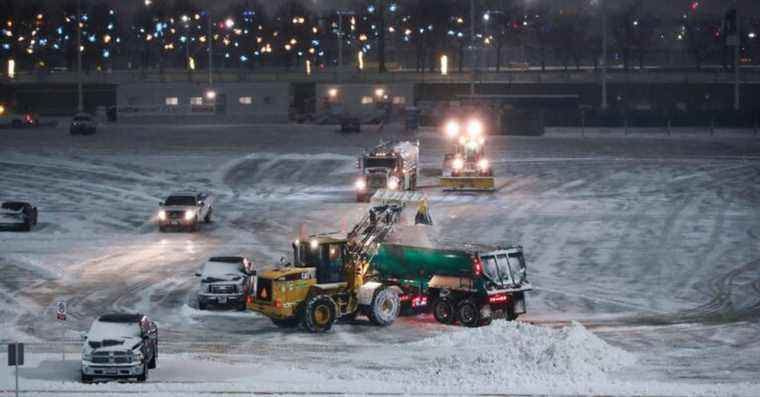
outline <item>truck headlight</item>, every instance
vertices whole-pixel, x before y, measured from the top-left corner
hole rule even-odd
[[[487,171],[489,168],[489,161],[486,159],[482,159],[478,161],[478,166],[481,171]]]
[[[458,122],[454,120],[451,120],[446,123],[445,128],[445,132],[448,138],[450,139],[454,139],[459,133],[460,127]]]
[[[166,212],[167,211],[161,210],[160,210],[158,214],[158,219],[162,221],[166,220],[167,217]]]
[[[185,212],[185,216],[184,217],[186,221],[190,221],[191,220],[195,217],[196,213],[196,211],[194,210],[189,210]]]
[[[358,190],[362,191],[366,189],[366,183],[365,179],[361,178],[363,179],[357,179],[355,183],[355,189]]]
[[[141,351],[137,351],[133,353],[133,361],[136,362],[142,362],[144,358],[144,356],[142,352]]]
[[[468,122],[467,129],[468,134],[472,137],[476,137],[481,135],[483,131],[483,124],[479,121],[481,120],[473,119]]]
[[[83,361],[92,361],[92,353],[90,352],[82,352],[82,353],[81,357]]]
[[[464,167],[464,163],[463,159],[459,158],[455,158],[453,161],[452,166],[454,169],[455,170],[460,170]]]
[[[399,182],[397,178],[390,178],[388,181],[387,185],[388,189],[393,190],[394,190],[398,189],[399,185]]]

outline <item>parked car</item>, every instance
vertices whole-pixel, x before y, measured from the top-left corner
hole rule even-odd
[[[143,314],[119,313],[114,313],[101,316],[93,322],[82,346],[81,381],[87,383],[103,378],[135,378],[139,383],[148,380],[149,369],[155,369],[157,365],[158,343],[158,329],[156,324]]]
[[[206,223],[210,223],[213,210],[213,196],[208,193],[182,192],[178,192],[169,196],[164,202],[160,203],[160,209],[158,215],[158,219],[159,231],[164,232],[171,228],[195,232],[199,230],[201,221]]]
[[[213,257],[208,260],[195,275],[200,278],[200,289],[197,296],[199,310],[205,310],[210,306],[233,307],[239,310],[245,310],[247,298],[253,289],[255,274],[252,262],[247,257],[232,256],[228,257]]]
[[[92,115],[85,113],[77,113],[73,118],[70,127],[70,135],[91,135],[96,133],[97,128],[95,119]]]
[[[20,128],[35,127],[39,126],[39,116],[34,113],[20,113],[6,112],[4,107],[0,106],[0,125],[16,129]]]
[[[358,117],[346,116],[341,118],[340,123],[341,128],[341,132],[350,132],[359,133],[361,129],[360,121]]]
[[[37,208],[26,202],[5,202],[0,205],[0,227],[5,228],[12,228],[24,231],[31,231],[32,227],[37,224],[38,214]]]

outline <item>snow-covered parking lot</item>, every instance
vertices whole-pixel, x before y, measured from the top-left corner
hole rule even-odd
[[[368,205],[355,203],[352,188],[356,153],[382,138],[369,127],[360,135],[339,135],[334,127],[289,125],[233,126],[119,126],[102,127],[95,136],[71,137],[62,129],[6,130],[0,133],[0,200],[27,200],[39,208],[39,225],[30,233],[0,232],[0,361],[5,364],[5,343],[17,340],[27,343],[27,364],[19,371],[21,385],[33,395],[143,394],[152,396],[237,394],[250,392],[382,394],[491,394],[730,395],[760,395],[760,137],[748,133],[644,135],[555,133],[542,137],[491,137],[489,153],[498,180],[496,194],[446,194],[436,186],[445,144],[433,130],[420,132],[424,192],[429,196],[435,226],[431,232],[446,239],[524,246],[533,291],[527,295],[528,311],[516,324],[497,321],[482,329],[442,326],[429,315],[402,318],[388,328],[373,327],[363,318],[339,325],[323,336],[278,329],[265,317],[250,313],[198,310],[195,298],[198,281],[193,272],[212,255],[247,255],[262,269],[290,255],[289,242],[304,229],[309,233],[347,229],[363,215]],[[119,310],[149,313],[159,326],[159,365],[145,384],[106,383],[87,385],[79,384],[79,336],[99,314]],[[159,202],[174,190],[209,190],[217,196],[213,222],[196,234],[159,233],[154,222]],[[11,394],[15,371],[4,366],[0,368],[0,394]],[[69,315],[65,322],[55,320],[55,301],[66,299]],[[382,136],[391,138],[397,128],[386,126]]]

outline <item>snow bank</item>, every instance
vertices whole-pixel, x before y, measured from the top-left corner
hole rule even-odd
[[[495,321],[491,326],[472,329],[462,328],[458,330],[400,346],[400,350],[418,358],[423,358],[424,365],[417,359],[412,366],[401,365],[398,369],[385,368],[382,376],[364,371],[354,371],[355,380],[364,376],[370,376],[374,379],[395,379],[413,389],[407,391],[425,389],[456,390],[460,392],[515,392],[542,393],[571,392],[586,393],[591,392],[590,385],[597,385],[609,378],[610,373],[636,363],[635,356],[618,348],[612,347],[577,323],[558,330],[515,322]]]

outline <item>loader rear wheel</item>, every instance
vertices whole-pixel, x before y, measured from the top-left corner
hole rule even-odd
[[[445,298],[441,298],[436,301],[433,308],[433,312],[435,319],[439,322],[443,324],[453,324],[455,316],[454,313],[454,307],[451,301]]]
[[[301,321],[304,327],[311,332],[316,333],[329,331],[336,319],[336,310],[335,305],[328,295],[317,295],[308,300],[303,311],[303,317]]]
[[[397,292],[389,288],[380,288],[375,292],[369,311],[369,316],[368,316],[372,323],[381,326],[387,326],[392,324],[398,316],[400,311],[400,299]]]
[[[457,317],[460,323],[465,326],[470,327],[475,327],[479,326],[481,322],[481,318],[480,311],[478,307],[475,303],[468,299],[467,299],[460,302],[457,307]]]

